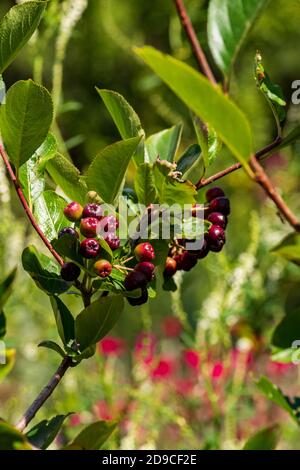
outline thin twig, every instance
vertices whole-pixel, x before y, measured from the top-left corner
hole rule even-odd
[[[33,227],[45,245],[54,257],[58,263],[62,266],[64,263],[63,259],[59,255],[52,246],[38,225],[28,205],[25,197],[21,188],[18,180],[11,166],[7,155],[2,144],[0,142],[0,153],[4,163],[7,169],[10,178],[14,185],[19,198],[25,211],[25,212]]]
[[[183,0],[174,0],[175,5],[180,19],[187,36],[192,48],[195,57],[197,62],[200,69],[204,74],[213,84],[217,84],[217,82],[212,71],[200,44],[191,21],[187,13]]]
[[[19,431],[23,431],[32,420],[35,416],[37,412],[51,395],[72,363],[72,359],[69,357],[65,357],[62,361],[59,367],[46,386],[42,390],[34,401],[26,411],[21,419],[17,424],[16,427]]]
[[[226,176],[239,169],[242,168],[242,164],[238,162],[238,163],[234,164],[227,168],[211,176],[206,179],[201,179],[196,185],[197,190],[198,190]],[[278,138],[270,144],[260,150],[256,153],[256,158],[259,160],[263,159],[268,153],[275,149],[282,143],[282,138]]]

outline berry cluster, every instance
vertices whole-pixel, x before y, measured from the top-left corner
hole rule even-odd
[[[138,262],[135,266],[133,270],[129,272],[125,279],[124,286],[127,291],[132,291],[136,289],[141,288],[142,292],[141,296],[137,298],[127,298],[129,303],[134,306],[141,305],[147,302],[148,298],[147,284],[154,279],[154,273],[155,265],[150,261],[153,261],[155,257],[154,247],[148,242],[144,242],[137,245],[134,251],[135,258]]]
[[[189,240],[176,240],[170,249],[168,258],[167,258],[164,271],[164,276],[166,280],[171,278],[178,270],[189,271],[196,265],[198,260],[205,258],[209,252],[221,252],[226,240],[225,231],[228,221],[228,216],[230,213],[230,203],[228,198],[226,198],[222,189],[218,187],[210,188],[206,193],[206,203],[204,207],[205,220],[210,224],[208,231],[204,235],[203,243],[199,250],[189,250],[185,248]],[[192,211],[193,216],[197,216],[197,204]]]

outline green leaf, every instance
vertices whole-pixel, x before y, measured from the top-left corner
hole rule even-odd
[[[34,215],[37,222],[39,226],[47,238],[50,242],[56,238],[60,230],[65,227],[69,225],[69,222],[64,215],[63,211],[66,205],[66,201],[58,195],[53,191],[48,190],[43,192],[38,199],[34,202]]]
[[[166,204],[170,206],[174,204],[178,204],[182,206],[186,204],[194,204],[197,193],[196,189],[194,185],[188,181],[180,181],[173,177],[166,174],[165,168],[160,164],[162,163],[158,162],[154,166],[154,173],[155,183],[157,190],[159,202],[161,204]]]
[[[73,317],[71,313],[64,303],[56,296],[52,296],[51,299],[51,303],[53,310],[59,335],[64,345],[67,346],[69,342],[75,338],[75,322]]]
[[[166,160],[170,162],[173,162],[180,143],[182,131],[182,124],[178,124],[170,128],[157,133],[152,135],[146,140],[145,144],[148,154],[150,163],[154,163],[158,157],[163,160]]]
[[[29,40],[36,29],[45,10],[47,2],[37,1],[32,1],[12,7],[2,19],[0,23],[0,41],[1,45],[0,52],[0,75],[6,69],[15,58],[19,52]]]
[[[258,388],[267,398],[286,411],[292,418],[295,421],[299,424],[297,418],[296,413],[290,405],[286,398],[283,394],[281,390],[276,386],[266,377],[262,376],[257,383]]]
[[[56,352],[62,357],[64,358],[66,355],[62,348],[56,343],[54,341],[48,340],[47,340],[40,342],[38,345],[38,347],[43,347],[52,350]]]
[[[31,450],[32,446],[28,442],[25,436],[19,431],[15,428],[9,424],[4,422],[0,422],[0,450]]]
[[[117,423],[116,421],[100,421],[91,424],[78,434],[72,442],[64,449],[69,450],[99,450],[110,436],[116,427]]]
[[[122,190],[122,184],[123,184],[127,168],[140,140],[140,137],[134,137],[134,138],[118,142],[111,145],[102,150],[96,157],[91,164],[88,170],[87,179],[88,188],[97,192],[99,196],[103,199],[105,203],[113,204]]]
[[[80,350],[82,351],[101,340],[112,328],[118,320],[124,308],[124,299],[120,296],[108,296],[110,297],[101,298],[94,302],[77,316],[75,322],[75,337],[80,346]]]
[[[272,347],[272,354],[271,358],[273,362],[275,362],[283,364],[288,364],[293,362],[294,360],[294,355],[297,350],[297,354],[299,357],[298,350],[295,348],[282,349],[277,347]]]
[[[5,354],[5,362],[3,365],[0,361],[0,382],[8,375],[14,366],[16,357],[16,350],[14,349],[6,349]]]
[[[142,127],[139,117],[122,95],[114,91],[96,88],[97,91],[102,99],[114,122],[123,140],[130,139],[134,137],[142,137],[142,138],[134,156],[136,163],[140,163],[144,162],[144,141],[145,133]]]
[[[241,111],[218,87],[213,85],[202,75],[189,66],[167,55],[161,53],[150,47],[145,47],[136,50],[137,53],[153,70],[195,114],[201,118],[207,125],[211,126],[239,161],[249,170],[248,161],[252,153],[252,137],[249,123]]]
[[[294,341],[299,340],[300,326],[300,310],[296,310],[295,312],[288,313],[282,320],[276,328],[273,334],[272,340],[272,344],[277,347],[284,349],[291,348]]]
[[[67,197],[82,204],[85,204],[86,195],[88,191],[87,186],[78,169],[67,158],[60,154],[56,154],[55,157],[46,163],[46,169],[55,183],[60,187]]]
[[[60,267],[50,258],[43,254],[39,253],[34,246],[29,246],[23,251],[22,258],[23,269],[28,272],[38,287],[50,295],[61,294],[65,292],[70,288],[70,284],[63,280],[60,276]]]
[[[182,179],[191,181],[193,184],[197,184],[204,174],[205,169],[200,147],[198,144],[193,144],[188,148],[180,158],[177,163],[177,170],[182,173]]]
[[[31,444],[38,448],[43,450],[47,449],[54,440],[59,432],[64,421],[71,413],[65,415],[60,415],[56,416],[49,420],[44,420],[37,424],[29,430],[26,434],[27,439],[29,440]]]
[[[0,341],[6,334],[6,318],[4,314],[4,312],[0,312]]]
[[[270,251],[274,254],[282,257],[300,266],[300,234],[296,232],[287,236],[274,248]]]
[[[153,166],[148,163],[143,163],[138,166],[134,182],[135,191],[137,195],[139,203],[143,204],[147,206],[151,203],[155,202],[157,195],[157,193],[155,185],[155,181],[153,171]]]
[[[233,65],[242,46],[257,18],[269,0],[211,0],[209,5],[208,16],[208,40],[211,51],[216,62],[219,67],[226,76],[229,76]]]
[[[10,159],[17,169],[31,157],[44,141],[47,135],[53,119],[53,105],[50,93],[43,87],[30,80],[16,82],[9,90],[6,97],[6,102],[0,107],[0,127],[3,140]]]
[[[10,296],[12,292],[13,286],[14,281],[16,276],[17,270],[15,267],[0,283],[0,312],[1,312],[5,304]]]
[[[52,241],[52,246],[63,258],[67,258],[73,261],[81,266],[84,266],[84,262],[79,250],[80,250],[80,243],[78,239],[73,236],[69,234],[65,234],[59,238]],[[65,224],[69,226],[69,223]]]
[[[281,87],[279,85],[273,84],[262,63],[262,58],[259,52],[258,54],[257,52],[255,60],[255,78],[257,85],[258,89],[262,92],[266,99],[272,111],[277,124],[279,135],[281,134],[281,126],[286,117],[286,113],[285,108],[287,104],[284,97]]]
[[[263,429],[256,433],[248,439],[243,448],[243,450],[275,450],[278,444],[280,436],[280,428],[278,425],[274,425]]]

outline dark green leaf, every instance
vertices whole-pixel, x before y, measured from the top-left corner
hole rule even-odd
[[[50,242],[56,238],[60,230],[65,227],[69,225],[69,222],[64,215],[63,211],[66,205],[66,201],[61,197],[53,191],[48,190],[43,192],[36,200],[34,204],[34,215],[37,221],[39,226],[47,238]]]
[[[278,425],[274,425],[261,430],[249,438],[245,444],[242,450],[275,450],[278,444],[280,436],[280,428]]]
[[[208,38],[210,49],[217,64],[226,76],[229,76],[233,65],[244,41],[262,10],[268,2],[268,0],[211,0],[209,5],[208,16]]]
[[[158,161],[154,166],[154,172],[155,184],[157,189],[158,199],[160,204],[166,204],[170,206],[177,204],[183,206],[186,204],[194,204],[197,193],[196,189],[194,185],[188,181],[180,181],[173,177],[165,174],[164,168],[162,166]]]
[[[87,182],[89,189],[96,191],[106,204],[114,204],[117,198],[121,194],[127,168],[140,140],[140,137],[136,137],[131,139],[125,140],[112,144],[101,151],[93,161],[88,169]]]
[[[110,436],[116,427],[117,423],[114,421],[100,421],[91,424],[78,434],[72,442],[65,448],[70,450],[74,449],[81,450],[99,450]]]
[[[283,409],[288,412],[292,419],[298,423],[298,420],[295,412],[292,408],[280,389],[275,385],[266,377],[262,376],[257,383],[257,386],[262,393],[270,400]]]
[[[31,450],[32,446],[29,443],[24,435],[19,431],[15,428],[9,424],[4,422],[0,422],[0,450]]]
[[[13,284],[16,276],[17,270],[15,267],[5,278],[0,283],[0,313],[12,292]]]
[[[77,316],[75,322],[75,337],[80,346],[80,350],[82,351],[101,340],[113,327],[118,320],[124,308],[124,299],[120,296],[108,296],[110,297],[101,298],[94,302]]]
[[[26,433],[26,436],[30,443],[36,447],[43,450],[47,449],[53,441],[59,432],[64,421],[70,414],[65,415],[59,415],[49,420],[44,420],[37,424]]]
[[[80,244],[78,239],[69,234],[65,234],[59,238],[52,241],[52,246],[63,258],[67,258],[75,262],[81,266],[83,266],[84,262],[82,257],[79,251],[80,247]],[[69,226],[69,222],[65,225]]]
[[[157,133],[152,135],[146,140],[145,145],[149,160],[150,163],[154,163],[158,157],[163,160],[166,160],[170,162],[174,161],[180,143],[182,131],[182,124],[178,124],[170,128]]]
[[[282,320],[276,328],[273,334],[272,340],[272,344],[277,347],[284,349],[291,348],[294,341],[299,340],[300,326],[300,310],[296,310],[295,312],[288,313]]]
[[[198,144],[193,144],[188,148],[178,161],[177,166],[177,170],[182,173],[182,180],[188,180],[195,184],[203,177],[205,169],[200,147]]]
[[[276,247],[271,250],[271,252],[284,258],[295,263],[295,264],[300,265],[300,234],[296,232],[285,237]]]
[[[6,318],[4,314],[4,312],[0,312],[0,341],[6,334]]]
[[[60,267],[50,258],[43,254],[37,252],[36,248],[33,246],[29,246],[23,251],[22,260],[24,270],[28,272],[39,288],[43,290],[50,295],[61,294],[69,289],[70,285],[60,277]]]
[[[10,159],[17,168],[26,162],[31,157],[44,141],[48,133],[53,117],[53,105],[50,93],[43,87],[30,80],[16,82],[9,90],[6,97],[6,102],[0,107],[0,126],[3,140]]]
[[[137,171],[134,182],[135,189],[138,199],[139,203],[143,204],[147,206],[151,203],[155,203],[157,195],[155,184],[155,181],[153,173],[153,167],[150,163],[145,163],[138,166]]]
[[[177,288],[177,286],[173,277],[165,279],[164,278],[163,289],[163,290],[172,292],[176,292]]]
[[[56,343],[54,341],[48,340],[47,340],[40,342],[38,345],[38,347],[43,347],[52,350],[56,352],[62,357],[64,358],[66,355],[62,348]]]
[[[2,19],[0,23],[0,41],[1,45],[0,52],[0,75],[6,69],[15,58],[19,52],[29,40],[32,35],[38,26],[41,18],[46,8],[47,2],[39,1],[32,1],[12,7]]]
[[[56,296],[52,296],[51,299],[51,303],[53,310],[56,322],[58,332],[62,341],[65,346],[67,346],[69,342],[75,338],[75,322],[73,317],[71,313],[64,303]]]
[[[137,53],[192,111],[204,121],[207,125],[211,126],[239,161],[249,170],[248,161],[252,153],[252,137],[249,123],[239,108],[217,87],[213,85],[202,75],[189,66],[169,56],[163,54],[150,47],[146,47],[135,50]]]

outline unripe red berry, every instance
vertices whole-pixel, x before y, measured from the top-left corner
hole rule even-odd
[[[90,259],[97,257],[99,253],[101,248],[100,245],[95,239],[91,238],[86,238],[88,239],[83,240],[80,245],[80,251],[81,255],[85,258]]]
[[[190,271],[197,263],[197,258],[189,253],[190,252],[185,251],[179,256],[181,256],[180,265],[182,270],[186,271]]]
[[[127,297],[127,300],[131,306],[138,306],[144,304],[148,301],[148,292],[146,288],[143,288],[142,290],[142,294],[141,296],[137,298],[133,298]]]
[[[81,205],[77,202],[74,201],[74,202],[69,203],[64,209],[64,214],[67,219],[73,222],[80,220],[81,216],[82,218],[83,209]]]
[[[99,226],[100,235],[106,233],[114,235],[119,226],[119,222],[117,218],[113,215],[109,215],[102,218],[100,223]]]
[[[79,233],[74,228],[70,227],[66,227],[62,229],[61,229],[58,235],[58,238],[60,238],[65,235],[68,234],[74,237],[79,238]]]
[[[163,274],[165,278],[169,278],[173,276],[176,273],[177,269],[177,263],[175,259],[170,257],[167,257],[165,265],[164,273]]]
[[[90,218],[85,218],[81,220],[80,225],[80,230],[82,234],[83,235],[88,238],[95,238],[97,235],[99,220],[93,217],[88,217]]]
[[[151,263],[146,261],[138,263],[135,267],[134,270],[142,273],[146,276],[148,282],[150,282],[153,280],[154,276],[154,272],[155,266]]]
[[[141,262],[144,261],[151,261],[155,258],[155,254],[153,246],[148,242],[144,242],[146,243],[141,243],[137,245],[134,251],[134,254],[137,260]]]
[[[120,239],[114,234],[112,233],[108,233],[103,237],[111,249],[113,251],[114,251],[120,247]]]
[[[101,205],[96,203],[89,203],[84,207],[82,216],[84,217],[82,218],[88,218],[90,217],[97,218],[99,221],[102,217],[103,211]]]
[[[209,202],[216,198],[225,196],[225,194],[223,190],[219,187],[214,187],[210,189],[206,192],[206,198],[207,202]]]
[[[220,212],[212,212],[206,219],[214,225],[217,225],[223,228],[224,229],[226,228],[228,221],[227,216],[223,214]]]
[[[206,235],[206,239],[208,243],[210,251],[217,252],[221,251],[224,245],[226,240],[225,233],[224,229],[222,227],[215,225],[213,225],[209,230],[208,234]]]
[[[65,281],[72,282],[76,280],[77,280],[80,275],[81,270],[80,269],[75,263],[69,262],[63,265],[61,269],[61,276]]]
[[[96,262],[94,266],[94,270],[99,277],[103,278],[107,277],[111,274],[112,270],[112,266],[110,262],[104,259],[101,259]]]
[[[219,212],[225,215],[229,215],[230,213],[230,202],[228,198],[224,197],[219,197],[214,199],[210,202],[209,209],[210,212]]]
[[[146,276],[142,272],[136,271],[131,271],[126,277],[124,282],[124,286],[127,291],[132,291],[136,289],[145,287],[146,286],[148,281],[147,280]]]

